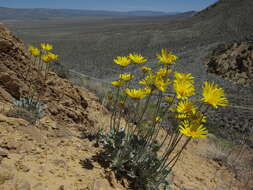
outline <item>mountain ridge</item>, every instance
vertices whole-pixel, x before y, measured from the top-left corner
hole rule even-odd
[[[127,12],[116,11],[96,10],[92,10],[65,9],[59,9],[37,8],[16,8],[0,7],[0,19],[4,20],[4,19],[8,20],[9,19],[40,19],[59,18],[57,17],[64,18],[72,17],[93,16],[156,16],[175,15],[180,13],[178,12],[165,12],[159,11],[145,10],[125,11]]]

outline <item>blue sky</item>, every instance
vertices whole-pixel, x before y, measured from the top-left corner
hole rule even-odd
[[[217,1],[218,0],[0,0],[0,6],[4,7],[21,8],[58,8],[79,9],[102,10],[115,10],[119,11],[140,10],[151,10],[158,11],[175,12],[179,12],[193,10],[200,10],[204,8]]]

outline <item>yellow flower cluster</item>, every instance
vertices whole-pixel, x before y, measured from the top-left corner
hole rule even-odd
[[[151,72],[146,77],[139,81],[139,84],[141,84],[149,87],[153,89],[157,89],[163,92],[165,91],[167,86],[169,86],[171,83],[168,77],[168,76],[171,72],[172,71],[164,68],[161,68],[159,71],[154,74],[155,73]]]
[[[46,43],[42,43],[40,44],[41,50],[31,45],[28,48],[29,52],[35,57],[42,56],[40,57],[43,62],[48,63],[53,61],[57,59],[58,59],[58,55],[55,54],[51,52],[48,51],[51,51],[53,48],[54,47],[50,44]],[[43,52],[44,50],[44,54]]]
[[[40,44],[42,49],[46,51],[51,51],[53,48],[54,47],[50,44],[46,43],[42,43]]]
[[[143,66],[140,67],[143,72],[143,77],[139,80],[137,85],[143,85],[143,88],[129,88],[129,81],[133,80],[134,76],[131,74],[125,73],[119,75],[119,80],[111,82],[113,86],[123,89],[124,94],[131,99],[143,99],[148,95],[152,95],[156,93],[161,94],[166,93],[170,89],[174,89],[174,96],[162,96],[163,101],[167,102],[174,106],[168,110],[174,112],[180,123],[178,128],[181,133],[192,138],[204,138],[208,132],[204,125],[206,121],[206,115],[200,109],[194,101],[190,100],[191,96],[195,95],[194,78],[191,73],[181,73],[172,71],[171,66],[178,58],[168,50],[162,48],[162,51],[156,55],[162,65],[158,71],[152,71],[151,67]],[[205,82],[203,86],[202,98],[200,99],[200,103],[206,103],[212,107],[227,106],[228,102],[224,94],[224,90],[218,87],[213,83]],[[132,63],[140,65],[148,61],[141,54],[130,54],[127,56],[119,56],[113,61],[122,67],[126,67]],[[156,122],[160,122],[163,119],[157,116],[155,119]],[[126,83],[128,84],[126,88],[123,87]],[[174,74],[174,80],[172,74]]]
[[[194,81],[192,80],[193,78],[190,73],[181,73],[175,72],[174,75],[176,79],[174,81],[173,87],[177,95],[177,98],[180,99],[184,99],[194,95],[195,93]]]
[[[125,67],[132,63],[138,64],[143,63],[144,63],[148,60],[145,58],[140,54],[137,54],[133,53],[135,54],[130,54],[127,56],[118,56],[116,57],[118,58],[114,59],[114,63],[115,63],[121,66],[121,67]]]
[[[47,53],[41,56],[42,61],[46,63],[52,62],[53,61],[57,59],[58,57],[59,56],[50,52]]]

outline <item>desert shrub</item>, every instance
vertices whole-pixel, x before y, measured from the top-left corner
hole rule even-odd
[[[34,123],[38,120],[42,118],[44,114],[44,110],[46,109],[46,106],[45,106],[39,102],[31,98],[20,98],[19,100],[15,100],[14,105],[18,108],[14,108],[9,114],[9,116],[13,116],[15,117],[22,118],[30,122],[30,123]]]
[[[113,81],[114,91],[109,97],[108,103],[112,112],[109,132],[100,132],[98,136],[98,141],[104,146],[104,151],[100,155],[103,159],[119,178],[123,176],[129,178],[134,189],[146,190],[169,189],[169,184],[167,177],[171,172],[181,154],[192,138],[205,138],[208,131],[204,125],[207,119],[208,108],[222,106],[227,106],[228,102],[224,94],[223,89],[217,87],[214,83],[210,83],[206,81],[203,85],[203,91],[201,96],[195,94],[195,89],[193,77],[190,73],[183,73],[173,72],[173,64],[178,58],[167,50],[163,49],[161,54],[157,54],[158,62],[161,66],[156,71],[142,65],[148,60],[138,54],[131,54],[128,56],[118,57],[113,61],[120,66],[123,73],[119,75],[119,80]],[[137,67],[141,65],[141,73],[135,76],[127,71],[127,66],[131,64]],[[137,80],[132,80],[138,76],[142,76]]]

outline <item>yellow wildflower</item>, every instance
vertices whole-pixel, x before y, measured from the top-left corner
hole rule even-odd
[[[124,81],[120,80],[115,81],[111,82],[112,85],[118,87],[120,87],[124,85]]]
[[[160,116],[157,116],[155,119],[156,122],[161,122],[162,120]]]
[[[135,77],[131,74],[125,74],[127,73],[123,74],[120,74],[119,77],[120,78],[125,81],[129,81],[133,79]]]
[[[144,72],[148,72],[152,70],[150,67],[143,66],[142,68],[141,66],[141,70]]]
[[[147,61],[148,60],[141,55],[139,54],[129,54],[129,56],[128,56],[134,63],[138,64],[143,63]]]
[[[174,89],[177,95],[177,98],[180,99],[184,99],[189,97],[195,94],[195,88],[192,83],[193,82],[185,81],[181,81],[175,80],[173,86]]]
[[[164,79],[160,77],[156,77],[155,83],[154,84],[157,89],[163,92],[165,91],[167,86],[170,84],[168,80],[164,80]]]
[[[147,95],[146,92],[147,94],[146,90],[140,89],[132,89],[126,88],[125,91],[128,96],[134,99],[141,99],[143,98]]]
[[[131,61],[128,57],[124,56],[117,56],[117,57],[115,60],[114,58],[114,62],[122,67],[124,67],[128,66],[131,62]]]
[[[166,50],[167,49],[162,49],[161,54],[157,54],[157,58],[159,59],[159,63],[163,63],[165,65],[170,65],[177,60],[177,56],[172,54],[172,53]]]
[[[204,128],[202,124],[198,123],[191,122],[187,120],[184,120],[179,126],[179,131],[183,134],[190,137],[195,138],[205,138],[207,133],[208,133],[207,129],[205,127]]]
[[[59,56],[50,52],[48,52],[47,55],[51,60],[52,61],[56,60],[58,57]]]
[[[147,95],[151,93],[152,91],[153,90],[149,87],[145,87],[144,89],[144,93]]]
[[[226,97],[225,98],[224,90],[222,88],[218,88],[214,83],[209,83],[208,81],[204,82],[203,91],[202,93],[203,97],[203,98],[200,100],[207,103],[216,108],[218,107],[216,106],[226,106],[228,105],[228,101]]]
[[[40,44],[42,49],[46,51],[49,51],[53,49],[53,46],[50,44],[46,43],[42,43]]]
[[[173,99],[175,98],[168,96],[164,98],[165,101],[169,103],[171,103],[175,100]]]
[[[35,46],[29,46],[28,49],[31,54],[36,57],[39,56],[40,56],[41,53],[39,49],[34,47]]]
[[[31,50],[35,48],[34,46],[30,45],[28,47],[29,52],[31,52]]]
[[[170,107],[168,110],[171,112],[176,112],[176,107]]]
[[[188,113],[188,117],[191,121],[200,123],[201,122],[206,122],[206,116],[201,112],[196,109],[194,110],[192,110],[192,111]]]
[[[184,73],[174,72],[174,75],[177,80],[181,80],[184,81],[185,80],[192,81],[194,77],[193,77],[191,73]]]
[[[48,63],[52,61],[52,59],[47,55],[49,54],[45,54],[41,56],[41,60],[46,63]]]
[[[156,72],[156,75],[160,77],[164,77],[171,73],[173,71],[171,69],[161,68],[160,69],[160,70]]]
[[[145,85],[149,86],[147,85],[152,85],[153,84],[155,79],[155,75],[152,73],[150,73],[150,74],[145,77],[145,78],[140,81],[139,80],[139,84]]]
[[[187,99],[185,100],[183,100],[179,102],[178,103],[176,107],[177,112],[180,113],[185,113],[194,112],[192,111],[196,110],[196,106],[195,106],[194,102],[191,101]]]

